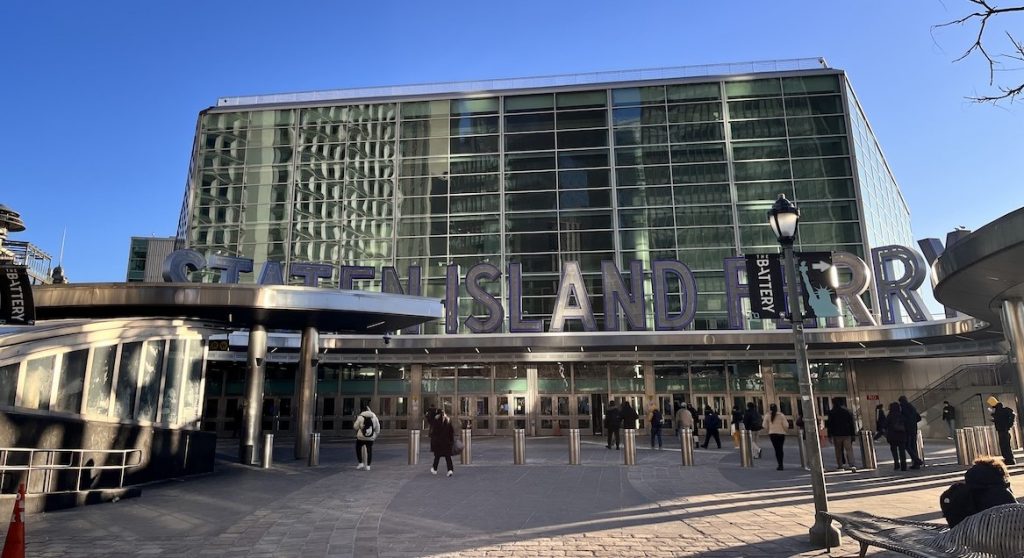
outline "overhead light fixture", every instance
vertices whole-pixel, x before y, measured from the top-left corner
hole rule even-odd
[[[374,349],[375,353],[375,354],[379,355],[379,349],[374,348],[376,349]]]
[[[584,348],[582,345],[580,348],[581,352],[584,352]]]
[[[865,348],[866,350],[866,346],[861,342],[858,342],[858,344],[861,348]]]
[[[373,328],[384,324],[386,322],[384,321],[381,321],[374,323],[367,326],[367,329]]]
[[[531,347],[528,347],[526,348],[528,352],[532,353],[532,351]]]
[[[954,337],[967,341],[973,341],[975,340],[961,335],[957,335]]]
[[[910,341],[918,345],[924,345],[923,343],[914,339],[912,339]]]
[[[427,354],[430,354],[428,349],[424,348],[424,352]]]
[[[749,343],[748,346],[747,344],[745,350],[749,351],[751,346]]]
[[[480,353],[479,349],[478,347],[474,347],[475,352],[478,354]]]

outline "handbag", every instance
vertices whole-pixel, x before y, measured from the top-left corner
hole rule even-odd
[[[464,448],[464,444],[462,440],[457,438],[456,438],[453,445],[453,452],[456,453],[460,453],[462,452]]]

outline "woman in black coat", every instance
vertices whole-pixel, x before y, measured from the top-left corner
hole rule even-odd
[[[447,466],[447,476],[450,477],[454,475],[452,456],[454,451],[455,435],[455,431],[447,414],[442,410],[438,410],[432,415],[428,415],[427,419],[430,426],[430,436],[431,450],[434,454],[433,464],[431,468],[431,473],[436,475],[440,459],[444,456]]]
[[[886,429],[885,434],[887,441],[889,442],[894,461],[894,470],[907,471],[906,461],[907,453],[907,433],[906,420],[903,414],[899,403],[894,402],[889,405],[889,413],[885,418]]]

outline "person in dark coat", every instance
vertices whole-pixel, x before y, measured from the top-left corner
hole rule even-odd
[[[1015,420],[1015,414],[1013,410],[1005,406],[993,396],[989,398],[989,403],[993,404],[992,419],[996,430],[1001,453],[1005,464],[1010,465],[1016,464],[1010,441],[1010,431],[1012,430]]]
[[[718,413],[709,406],[705,406],[704,424],[706,431],[705,438],[702,448],[707,449],[710,441],[713,437],[716,442],[718,449],[721,449],[721,442],[718,429],[721,427],[721,419]]]
[[[742,423],[745,429],[750,432],[751,448],[753,455],[757,458],[761,458],[762,453],[762,449],[757,442],[760,430],[763,428],[763,417],[757,408],[754,402],[748,402],[746,411],[742,414]]]
[[[976,459],[974,465],[965,472],[964,481],[955,483],[939,497],[943,515],[951,528],[971,515],[996,506],[1017,503],[1010,487],[1009,473],[1002,459],[998,457],[984,456]]]
[[[918,431],[918,423],[921,419],[921,416],[916,409],[908,400],[904,394],[898,398],[907,431],[907,453],[910,455],[912,462],[910,469],[920,469],[924,462],[922,458],[918,453],[917,443]]]
[[[947,439],[953,440],[955,434],[955,426],[956,412],[955,407],[951,405],[948,401],[943,401],[942,420],[946,423],[948,430],[948,434]]]
[[[619,431],[622,421],[620,412],[615,401],[609,401],[605,411],[604,427],[607,433],[607,449],[611,449],[612,439],[614,436],[615,444],[615,449],[619,449],[620,441]]]
[[[430,437],[431,451],[435,454],[431,470],[432,474],[437,475],[437,468],[442,457],[446,460],[447,470],[447,476],[450,477],[454,475],[452,456],[454,452],[455,432],[449,417],[442,409],[437,409],[432,415],[428,414],[427,419],[430,426]]]
[[[742,409],[738,405],[734,405],[731,414],[731,421],[732,431],[739,431],[739,425],[743,423],[744,413]]]
[[[893,456],[895,470],[906,471],[907,467],[906,459],[907,441],[905,420],[902,414],[901,407],[899,403],[894,402],[889,405],[889,413],[884,418],[886,426],[885,435]]]
[[[848,466],[851,471],[856,472],[853,457],[852,443],[856,430],[855,421],[852,414],[846,407],[842,398],[836,397],[832,400],[833,406],[828,412],[826,426],[828,435],[832,440],[839,469],[844,469]]]
[[[635,430],[637,427],[637,423],[639,416],[637,412],[633,408],[628,401],[622,404],[620,413],[623,429],[631,429]]]
[[[873,439],[876,441],[886,435],[886,415],[884,407],[882,404],[877,404],[875,410],[876,413],[875,422],[876,431]]]

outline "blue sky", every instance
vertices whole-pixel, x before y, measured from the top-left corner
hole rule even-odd
[[[6,0],[0,8],[0,104],[6,108],[0,140],[0,202],[20,212],[29,229],[12,237],[33,242],[57,257],[62,231],[67,228],[64,268],[72,282],[124,281],[130,236],[169,236],[175,232],[198,112],[214,103],[219,96],[796,58],[823,57],[834,67],[846,70],[910,205],[915,238],[940,236],[959,225],[974,229],[1024,204],[1020,134],[1024,101],[998,106],[972,104],[964,97],[989,91],[987,66],[978,58],[952,62],[974,40],[970,29],[931,29],[968,12],[967,0],[820,2],[553,1],[349,2],[182,1],[170,2],[57,2]],[[1005,16],[1024,35],[1024,16]]]

